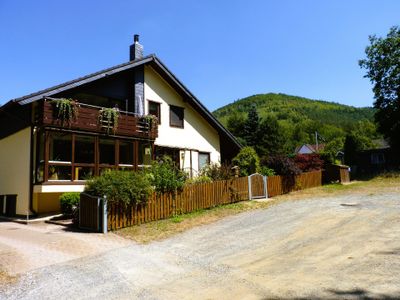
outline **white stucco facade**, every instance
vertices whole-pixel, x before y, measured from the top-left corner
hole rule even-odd
[[[210,153],[210,162],[215,163],[219,163],[221,159],[220,154],[220,140],[218,132],[197,112],[192,107],[189,103],[183,101],[182,97],[156,72],[151,67],[145,66],[145,83],[144,87],[145,103],[145,113],[148,113],[149,101],[160,102],[161,123],[158,128],[158,137],[155,141],[154,145],[180,149],[181,168],[186,169],[192,168],[196,172],[198,169],[198,152]],[[178,106],[184,108],[184,127],[180,128],[170,127],[170,105]]]
[[[31,128],[28,127],[0,140],[0,159],[2,157],[0,171],[0,195],[17,195],[16,208],[16,214],[21,215],[26,215],[29,211],[30,189],[30,162],[31,140]]]
[[[160,104],[160,122],[158,129],[158,136],[154,142],[155,146],[160,146],[160,152],[173,153],[174,159],[179,160],[180,167],[195,177],[201,165],[205,165],[208,161],[212,163],[221,163],[221,148],[219,132],[212,126],[215,122],[207,120],[183,98],[179,92],[174,88],[156,71],[150,65],[144,65],[144,114],[149,114],[149,100]],[[33,170],[38,170],[36,165],[39,156],[35,149],[41,149],[37,143],[45,143],[37,137],[36,128],[34,132],[33,144],[31,141],[31,126],[0,139],[0,157],[1,161],[0,172],[0,195],[16,195],[16,214],[20,215],[56,212],[60,210],[59,196],[65,192],[83,192],[85,182],[73,182],[69,180],[50,180],[46,182],[33,184],[31,176]],[[183,127],[179,128],[170,125],[170,105],[183,108]],[[41,146],[48,145],[44,148],[44,158],[48,159],[44,168],[50,163],[49,154],[49,143]],[[180,125],[181,117],[181,110],[176,109],[175,114],[177,121],[177,125]],[[31,155],[33,164],[31,171]],[[95,159],[98,167],[98,158]],[[171,149],[162,149],[161,147],[169,148]],[[74,176],[70,176],[73,181]]]

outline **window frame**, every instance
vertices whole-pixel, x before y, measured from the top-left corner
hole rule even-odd
[[[148,100],[148,114],[151,115],[156,116],[158,120],[158,125],[161,125],[161,103],[153,100],[149,100],[148,98],[147,102]],[[159,115],[155,115],[151,113],[150,112],[150,105],[152,104],[156,104],[157,106],[157,114]]]
[[[56,131],[49,129],[42,129],[38,134],[43,136],[43,144],[40,143],[41,138],[35,146],[36,150],[35,157],[36,162],[35,171],[35,178],[33,178],[33,184],[84,184],[87,179],[78,179],[78,171],[75,169],[82,168],[93,168],[93,176],[99,176],[103,169],[122,169],[136,171],[141,166],[138,166],[138,150],[139,140],[133,139],[124,139],[73,132],[64,132],[71,135],[71,141],[72,145],[71,150],[71,162],[57,161],[49,161],[50,143],[52,136]],[[78,136],[94,136],[94,158],[93,163],[84,162],[80,163],[76,162],[75,151]],[[109,164],[100,164],[100,139],[108,139],[112,140],[114,145],[115,163],[111,165]],[[133,164],[120,164],[120,156],[119,158],[120,144],[124,142],[130,144],[129,151],[132,151]],[[50,179],[49,169],[53,167],[66,167],[70,168],[70,179]],[[153,158],[153,150],[154,144],[150,142],[151,152],[151,161]],[[43,149],[43,162],[40,157],[41,146]]]
[[[210,165],[211,161],[211,157],[210,152],[203,152],[199,151],[198,154],[198,169],[199,171],[207,165]],[[207,164],[201,167],[200,166],[200,156],[203,155],[207,155],[208,159],[206,160],[208,161]]]
[[[184,128],[184,107],[177,106],[173,105],[169,105],[169,111],[170,127],[177,128]],[[181,125],[177,125],[172,123],[172,111],[173,109],[177,109],[181,110],[182,114],[182,121],[181,119],[182,124]]]

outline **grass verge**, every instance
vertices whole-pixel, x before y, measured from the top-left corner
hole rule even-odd
[[[291,201],[295,201],[320,197],[327,197],[349,193],[360,193],[371,194],[378,193],[383,189],[386,191],[396,191],[400,192],[400,176],[381,177],[365,181],[356,181],[346,185],[336,184],[325,185],[320,187],[303,190],[280,196],[275,197],[263,202],[249,201],[245,201],[216,207],[209,209],[200,210],[186,214],[176,216],[168,219],[156,221],[140,225],[125,228],[115,231],[116,234],[136,241],[140,243],[148,243],[155,240],[160,240],[185,231],[194,227],[211,223],[219,220],[225,217],[230,216],[246,211],[257,209],[264,209],[282,202]]]

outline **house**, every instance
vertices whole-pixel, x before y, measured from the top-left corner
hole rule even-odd
[[[143,47],[139,42],[139,36],[135,35],[134,42],[130,47],[130,61],[26,96],[11,100],[0,108],[0,213],[10,215],[42,214],[59,210],[59,195],[64,192],[83,192],[86,178],[100,174],[109,169],[119,169],[136,170],[146,167],[154,159],[164,154],[170,155],[179,167],[193,176],[206,164],[228,161],[239,151],[240,145],[229,131],[224,128],[206,108],[155,55],[143,56]]]
[[[368,149],[359,151],[355,153],[354,165],[352,165],[352,172],[360,176],[373,174],[394,169],[399,164],[398,157],[391,148],[387,141],[382,139],[380,140],[374,140],[373,142],[376,146],[376,148]]]
[[[313,144],[304,144],[300,146],[298,146],[296,147],[295,152],[296,156],[298,154],[309,154],[318,153],[324,149],[325,148],[325,144],[311,145]]]

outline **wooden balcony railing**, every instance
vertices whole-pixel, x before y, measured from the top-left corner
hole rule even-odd
[[[46,99],[42,101],[42,106],[36,117],[36,122],[40,125],[91,132],[102,133],[106,133],[110,135],[136,137],[150,139],[156,139],[158,135],[158,125],[156,121],[150,121],[146,118],[142,117],[130,112],[120,111],[116,128],[112,128],[103,122],[100,121],[99,115],[102,107],[95,106],[81,103],[76,103],[76,112],[74,117],[70,120],[63,120],[59,118],[56,111],[54,101],[59,101],[55,99]]]

